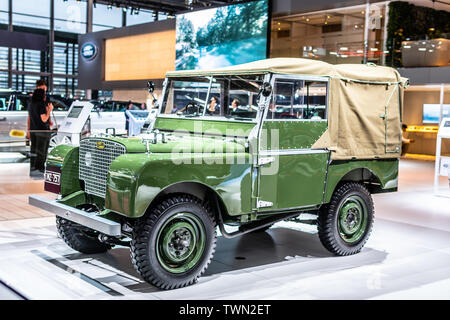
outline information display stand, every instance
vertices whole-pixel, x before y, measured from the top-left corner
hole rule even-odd
[[[70,143],[71,145],[78,146],[80,142],[83,129],[89,118],[91,112],[94,106],[91,102],[74,101],[72,104],[67,115],[59,127],[58,132],[55,138],[54,143],[57,145],[63,143]]]
[[[445,194],[439,193],[439,176],[444,176],[449,177],[449,185],[450,183],[450,157],[445,157],[441,156],[442,139],[450,139],[450,118],[443,118],[441,122],[437,136],[436,147],[435,173],[434,182],[434,191],[435,195],[441,196],[450,197],[450,192]]]

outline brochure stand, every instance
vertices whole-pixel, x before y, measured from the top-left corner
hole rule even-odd
[[[82,133],[85,126],[89,119],[90,114],[94,106],[92,103],[88,102],[75,101],[72,104],[67,115],[59,127],[57,135],[54,141],[56,145],[64,143],[73,145],[78,146],[80,142]]]
[[[439,193],[439,176],[445,176],[449,177],[449,185],[450,183],[450,157],[445,157],[441,156],[442,139],[450,139],[450,118],[443,118],[441,122],[437,136],[436,149],[435,171],[434,184],[434,191],[435,195],[440,196],[450,197],[450,192],[445,194]]]

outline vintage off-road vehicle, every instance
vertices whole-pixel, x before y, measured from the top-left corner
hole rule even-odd
[[[92,137],[82,140],[79,147],[59,145],[50,152],[46,167],[46,189],[59,194],[57,200],[52,201],[30,195],[30,203],[56,214],[57,229],[63,240],[72,248],[83,253],[101,253],[118,244],[131,246],[131,258],[137,271],[147,282],[164,289],[178,288],[194,283],[205,270],[210,262],[216,247],[216,226],[226,238],[266,229],[278,221],[299,217],[303,213],[315,214],[319,237],[325,248],[337,255],[349,255],[359,252],[369,237],[374,219],[374,208],[371,194],[396,191],[401,140],[401,115],[403,91],[406,81],[392,68],[370,65],[334,65],[305,59],[277,58],[214,70],[168,72],[160,98],[158,115],[142,136],[133,138],[107,137]]]

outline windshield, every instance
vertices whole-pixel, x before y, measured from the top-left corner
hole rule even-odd
[[[258,95],[259,89],[263,82],[263,75],[239,76],[234,75],[232,76],[198,77],[186,78],[175,78],[169,79],[160,114],[171,115],[178,117],[203,117],[218,118],[236,120],[251,120],[256,118],[257,114]]]

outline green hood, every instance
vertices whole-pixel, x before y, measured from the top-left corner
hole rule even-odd
[[[245,152],[246,148],[244,139],[238,139],[227,137],[196,136],[192,135],[188,136],[179,136],[171,134],[166,134],[165,142],[161,142],[161,136],[158,137],[158,142],[155,144],[149,141],[149,151],[152,153],[169,153],[173,152],[194,153],[228,153]],[[107,138],[120,143],[126,147],[127,153],[143,153],[147,152],[147,147],[145,142],[143,142],[142,138],[135,137],[125,138],[116,138]]]

